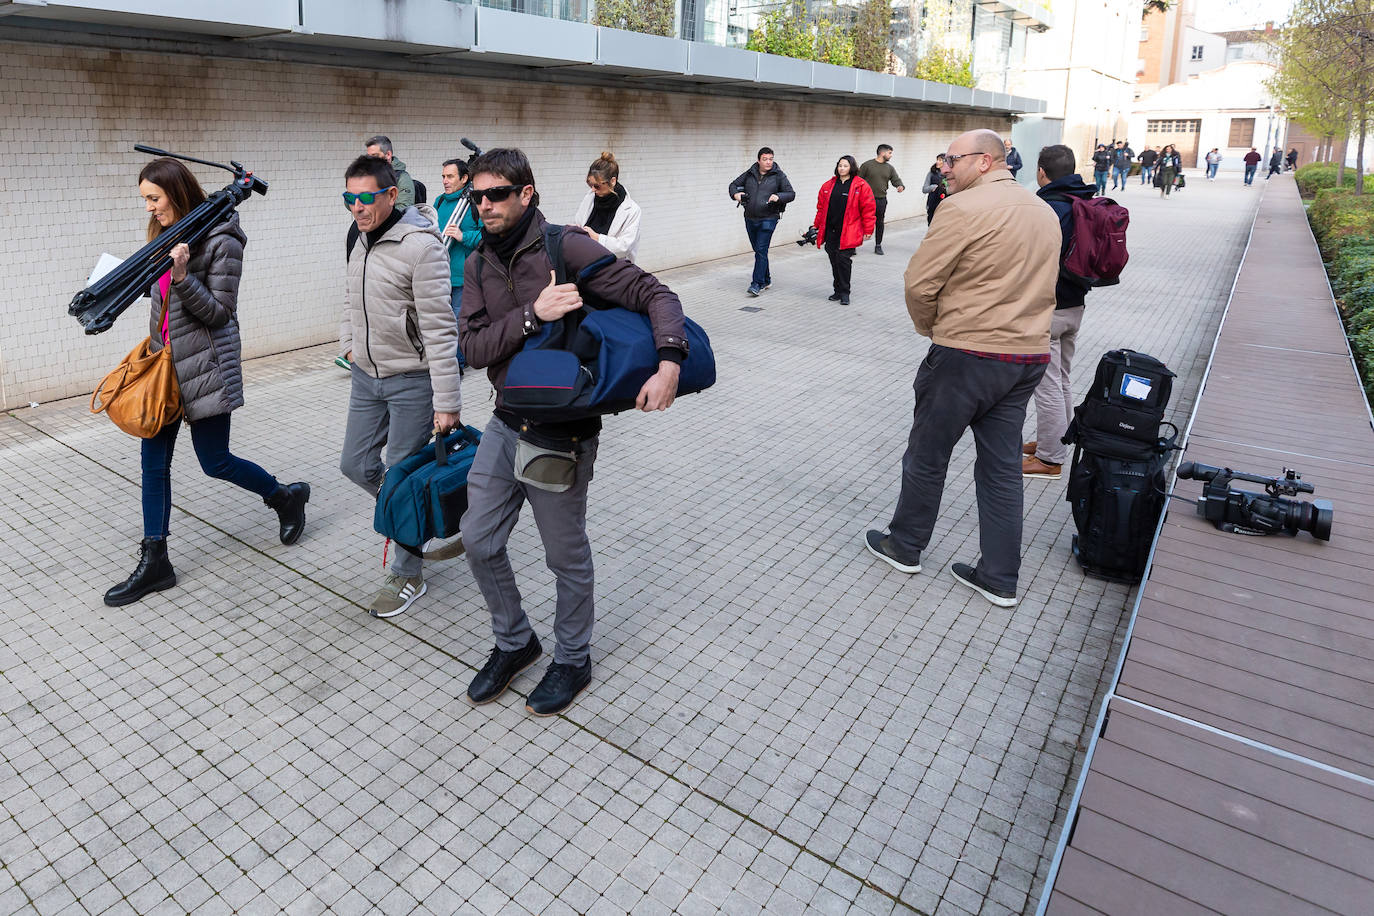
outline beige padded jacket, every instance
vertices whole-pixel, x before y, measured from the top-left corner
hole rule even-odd
[[[349,256],[344,308],[340,332],[340,354],[352,351],[354,364],[374,378],[386,378],[403,373],[423,370],[430,372],[435,412],[459,413],[461,402],[457,325],[452,308],[449,263],[441,238],[426,205],[412,207],[371,247],[364,232]]]

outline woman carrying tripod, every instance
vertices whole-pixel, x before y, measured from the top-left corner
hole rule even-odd
[[[300,482],[283,485],[259,466],[229,452],[230,413],[244,403],[240,362],[241,345],[236,306],[246,237],[234,212],[191,250],[185,243],[172,248],[172,267],[153,285],[149,331],[153,351],[169,346],[194,449],[203,471],[210,477],[225,480],[257,494],[278,514],[280,542],[291,545],[303,534],[310,485]],[[171,505],[170,465],[180,425],[179,419],[142,442],[142,506],[144,533],[138,565],[130,576],[104,594],[105,604],[120,607],[177,583],[167,550]],[[139,190],[149,214],[148,237],[150,241],[207,199],[195,176],[177,159],[159,158],[148,163],[139,174]]]

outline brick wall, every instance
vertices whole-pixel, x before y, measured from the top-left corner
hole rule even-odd
[[[741,219],[725,192],[728,181],[750,164],[759,145],[771,145],[800,193],[775,239],[786,245],[810,222],[816,190],[842,153],[868,159],[879,142],[892,143],[908,192],[891,195],[889,221],[923,214],[922,176],[953,135],[973,127],[1010,128],[1005,119],[777,101],[761,91],[757,101],[715,96],[423,75],[0,42],[0,145],[8,154],[0,168],[0,214],[9,236],[0,248],[0,274],[9,279],[9,298],[0,327],[0,408],[85,393],[146,331],[146,301],[135,305],[104,335],[88,338],[65,310],[103,250],[124,258],[143,244],[146,220],[135,177],[148,157],[131,151],[135,141],[216,160],[237,159],[271,182],[270,194],[250,200],[239,209],[249,239],[240,301],[245,357],[270,354],[335,339],[342,286],[343,239],[350,218],[339,198],[342,170],[370,134],[388,133],[411,173],[438,194],[440,162],[463,152],[456,138],[467,135],[482,146],[520,145],[532,159],[544,211],[552,220],[569,220],[584,191],[586,167],[604,147],[622,163],[622,181],[644,210],[640,264],[654,270],[747,251]],[[224,186],[229,173],[195,166],[208,192]]]

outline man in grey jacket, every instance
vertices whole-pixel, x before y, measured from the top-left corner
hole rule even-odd
[[[385,159],[360,156],[345,170],[346,191],[343,196],[360,230],[360,239],[349,256],[339,352],[352,362],[352,387],[341,464],[341,473],[376,497],[388,465],[396,464],[425,445],[434,429],[446,431],[459,425],[461,402],[456,320],[452,310],[449,263],[435,222],[416,207],[397,207],[397,174]],[[385,618],[401,613],[426,591],[420,556],[399,547],[389,573],[368,609],[374,617]],[[386,465],[380,460],[383,446],[387,447]]]

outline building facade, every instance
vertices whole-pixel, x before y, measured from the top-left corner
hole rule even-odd
[[[896,165],[915,180],[958,133],[976,126],[1006,130],[1015,114],[1041,108],[1030,100],[668,38],[658,38],[439,0],[298,5],[266,0],[230,5],[203,0],[94,0],[35,8],[0,19],[0,141],[12,153],[0,167],[0,198],[11,223],[0,267],[24,293],[12,298],[0,327],[0,408],[84,393],[147,332],[145,299],[104,334],[87,338],[65,309],[103,251],[124,258],[143,245],[146,219],[135,178],[148,157],[132,150],[137,142],[213,160],[238,159],[270,183],[268,196],[251,198],[239,208],[248,241],[239,310],[246,356],[257,356],[337,340],[349,214],[341,204],[342,172],[371,134],[387,134],[412,175],[438,194],[441,162],[465,154],[457,141],[466,135],[483,147],[519,145],[531,156],[546,215],[568,221],[585,191],[586,167],[606,148],[620,159],[622,180],[644,210],[640,263],[652,271],[737,254],[749,248],[740,217],[725,188],[765,144],[773,147],[799,194],[774,239],[787,246],[811,221],[810,203],[841,153],[867,159],[881,141],[897,147]],[[925,215],[922,194],[893,195],[889,221]],[[192,167],[209,192],[227,184],[227,173]]]

